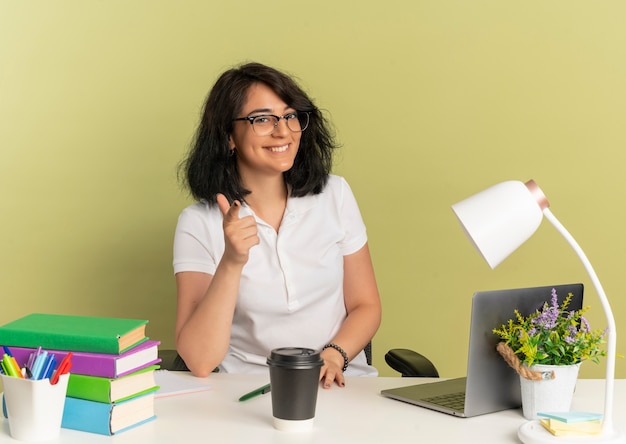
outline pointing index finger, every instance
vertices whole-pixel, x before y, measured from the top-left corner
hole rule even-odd
[[[239,201],[235,200],[231,206],[227,198],[222,194],[218,192],[217,196],[217,202],[220,209],[224,217],[234,218],[238,218],[239,209],[240,205]]]

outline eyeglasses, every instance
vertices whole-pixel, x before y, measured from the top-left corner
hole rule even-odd
[[[282,116],[278,116],[270,114],[264,114],[233,119],[233,121],[248,121],[252,126],[254,133],[260,136],[266,136],[272,134],[278,126],[280,119],[284,119],[289,130],[293,132],[302,132],[308,127],[309,121],[309,112],[292,112]]]

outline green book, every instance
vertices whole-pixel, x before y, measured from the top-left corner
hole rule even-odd
[[[0,345],[24,347],[40,347],[49,349],[114,354],[119,354],[135,345],[148,339],[145,335],[147,320],[101,317],[34,313],[8,323],[0,327]]]
[[[120,402],[158,389],[155,380],[154,371],[160,367],[157,365],[153,365],[119,378],[109,378],[75,374],[70,373],[67,391],[67,396],[82,399],[105,403],[109,403]]]

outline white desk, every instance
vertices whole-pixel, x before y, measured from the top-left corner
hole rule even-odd
[[[311,433],[298,434],[275,431],[272,426],[270,393],[241,403],[237,401],[239,396],[268,382],[268,376],[213,374],[204,380],[213,390],[156,400],[156,420],[112,437],[62,429],[60,439],[51,442],[72,444],[99,443],[130,444],[153,443],[236,443],[255,444],[274,443],[287,444],[414,443],[434,444],[441,443],[519,443],[516,430],[525,422],[520,410],[511,410],[467,419],[450,416],[382,397],[380,391],[387,388],[420,383],[427,380],[418,378],[348,378],[346,387],[319,391],[314,429]],[[578,382],[573,409],[602,412],[603,406],[604,380],[580,380]],[[617,380],[615,386],[614,422],[623,432],[626,425],[626,380]],[[7,419],[0,428],[0,444],[19,442],[10,438]]]

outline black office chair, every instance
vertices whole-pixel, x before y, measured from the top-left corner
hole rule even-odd
[[[158,349],[158,356],[161,360],[159,368],[172,371],[189,371],[185,363],[179,355],[175,349]]]
[[[439,373],[433,363],[426,357],[410,349],[398,348],[389,350],[385,356],[385,360],[391,368],[401,373],[402,377],[439,377]]]

